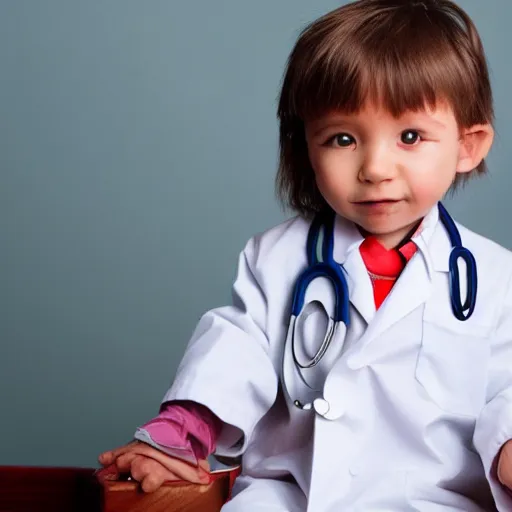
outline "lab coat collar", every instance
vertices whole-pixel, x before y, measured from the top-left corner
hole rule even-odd
[[[437,203],[424,218],[420,227],[417,232],[411,239],[415,243],[425,259],[430,273],[434,270],[437,271],[446,272],[450,269],[448,264],[450,252],[452,248],[450,240],[439,218],[439,212]],[[340,264],[344,265],[351,254],[358,249],[364,238],[355,224],[342,217],[337,215],[335,220],[334,235],[334,245],[333,252],[334,260]]]
[[[340,264],[344,265],[348,257],[353,251],[358,250],[361,243],[363,242],[364,238],[357,227],[354,223],[336,214],[334,229],[334,241],[333,254],[334,260]]]
[[[372,283],[360,253],[359,248],[364,239],[362,235],[355,224],[340,216],[336,216],[334,230],[334,240],[333,255],[334,259],[337,263],[341,264],[346,275],[350,301],[363,318],[366,323],[370,323],[375,314],[375,309]]]
[[[439,213],[437,203],[424,218],[420,228],[411,240],[417,245],[418,250],[404,270],[404,279],[399,278],[391,293],[393,297],[389,304],[385,301],[378,313],[382,320],[377,322],[380,326],[375,332],[380,332],[402,318],[427,298],[434,271],[448,271],[448,261],[451,248],[450,241],[442,225],[439,221]],[[342,265],[346,273],[349,289],[350,301],[369,325],[377,313],[375,308],[372,283],[360,254],[359,248],[364,238],[355,224],[342,217],[337,216],[335,221],[333,254],[335,261]],[[414,287],[409,286],[411,282],[415,283]]]
[[[429,273],[432,275],[432,271],[444,272],[448,272],[449,268],[449,258],[452,247],[451,242],[447,233],[439,218],[439,211],[437,203],[427,215],[422,222],[421,229],[412,239],[422,254],[425,259]]]

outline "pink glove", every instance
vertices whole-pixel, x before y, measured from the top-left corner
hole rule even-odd
[[[136,430],[135,438],[147,443],[174,457],[182,459],[195,465],[202,459],[206,459],[215,449],[216,441],[221,431],[222,423],[208,408],[194,402],[188,401],[186,402],[168,402],[162,405],[160,414],[156,417]]]

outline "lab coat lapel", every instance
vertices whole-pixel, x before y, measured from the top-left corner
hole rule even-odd
[[[427,261],[419,250],[407,265],[387,298],[381,306],[373,321],[368,327],[365,337],[368,343],[376,338],[390,327],[404,318],[415,309],[426,301],[430,295],[432,290],[432,283]]]
[[[348,276],[350,301],[368,325],[373,320],[376,311],[375,306],[372,283],[358,248],[349,254],[343,266]]]
[[[427,301],[432,293],[433,273],[443,267],[440,263],[448,261],[449,253],[451,248],[443,227],[439,220],[437,204],[423,221],[420,233],[412,239],[419,249],[408,263],[388,296],[375,316],[374,321],[369,325],[364,337],[366,345],[392,326],[404,318],[419,306]]]
[[[351,303],[356,309],[368,325],[375,315],[375,310],[372,284],[369,276],[359,251],[359,247],[364,238],[354,224],[337,215],[335,222],[335,226],[333,256],[336,262],[342,265],[346,277],[349,290],[349,298]]]

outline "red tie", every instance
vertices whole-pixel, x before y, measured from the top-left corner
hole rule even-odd
[[[417,250],[417,246],[410,240],[398,247],[389,250],[382,246],[378,240],[373,236],[367,236],[360,246],[360,252],[367,270],[371,278],[373,287],[375,306],[377,310],[388,295],[397,279],[407,263]]]

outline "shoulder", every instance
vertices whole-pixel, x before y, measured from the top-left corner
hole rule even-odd
[[[505,272],[512,274],[512,251],[506,248],[492,240],[473,231],[458,222],[457,224],[464,246],[472,252],[478,264],[487,272],[495,273],[498,272],[502,273]]]
[[[297,253],[298,250],[305,249],[305,246],[311,221],[298,216],[296,216],[252,237],[248,242],[244,251],[253,263],[263,262],[270,259],[279,259],[286,258]]]
[[[296,279],[298,275],[307,265],[306,243],[311,221],[298,216],[296,216],[252,237],[247,243],[243,252],[244,265],[248,267],[253,277],[264,290],[274,290],[290,286]]]
[[[458,223],[457,224],[464,247],[471,251],[476,261],[479,295],[486,298],[489,307],[512,305],[512,251],[506,248],[492,240],[473,231]],[[495,314],[499,315],[500,307],[495,310]]]

